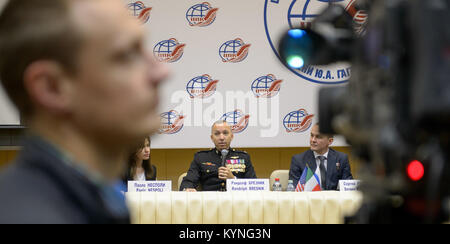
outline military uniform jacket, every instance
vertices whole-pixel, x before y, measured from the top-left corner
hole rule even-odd
[[[221,152],[214,148],[210,150],[197,152],[194,157],[189,169],[180,186],[180,192],[186,188],[196,188],[200,185],[202,191],[217,191],[226,189],[226,181],[218,179],[218,170],[222,163],[222,159]],[[229,152],[226,158],[225,164],[231,171],[236,178],[255,178],[257,177],[250,159],[250,155],[245,152],[230,148]]]

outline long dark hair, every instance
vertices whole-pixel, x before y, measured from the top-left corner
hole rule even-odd
[[[137,163],[138,158],[137,157],[138,153],[139,153],[144,149],[147,139],[149,143],[149,147],[151,144],[151,138],[147,137],[143,139],[142,144],[138,145],[130,154],[128,160],[128,169],[127,176],[128,180],[133,180],[134,176],[136,175]],[[148,160],[143,160],[142,165],[143,168],[145,172],[145,176],[147,180],[154,179],[156,178],[156,174],[155,169],[152,165],[151,162],[151,153],[150,156]]]

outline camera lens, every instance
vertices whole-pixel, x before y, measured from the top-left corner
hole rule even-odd
[[[310,63],[312,58],[315,53],[317,46],[320,46],[321,41],[318,35],[308,30],[296,29],[291,29],[283,36],[281,41],[279,50],[282,62],[291,68],[298,69],[302,68],[303,66]]]

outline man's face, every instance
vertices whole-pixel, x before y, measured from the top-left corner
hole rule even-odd
[[[316,152],[320,154],[323,154],[327,152],[328,148],[332,143],[334,138],[330,138],[327,136],[319,133],[319,127],[318,125],[314,125],[311,130],[310,139],[310,146],[311,150]]]
[[[144,45],[144,30],[137,20],[130,16],[120,0],[100,0],[98,1],[82,1],[73,3],[74,7],[72,13],[76,25],[81,33],[83,41],[78,61],[79,68],[73,82],[73,118],[80,127],[104,140],[116,139],[133,140],[157,131],[159,127],[160,119],[157,111],[158,99],[158,87],[168,74],[167,68],[153,59],[146,51]]]
[[[231,142],[233,138],[233,134],[231,130],[231,128],[227,123],[223,123],[221,124],[216,124],[212,127],[212,131],[211,138],[214,143],[216,148],[220,151],[223,149],[228,149],[230,146]]]

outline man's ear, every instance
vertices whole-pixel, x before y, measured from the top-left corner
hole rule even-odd
[[[70,102],[71,82],[61,66],[55,62],[43,60],[34,62],[27,67],[24,73],[24,77],[23,77],[25,89],[28,93],[35,106],[39,109],[45,109],[54,113],[67,113]]]
[[[328,146],[331,146],[332,142],[333,144],[334,139],[335,138],[331,137],[328,139]]]

